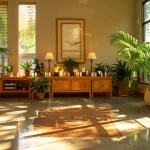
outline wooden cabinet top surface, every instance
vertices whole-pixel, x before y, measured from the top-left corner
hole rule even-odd
[[[75,76],[68,76],[70,77],[66,76],[58,77],[56,76],[52,76],[48,78],[53,79],[112,79],[112,76],[106,76],[100,77],[102,76],[97,76],[91,77],[93,76],[83,76],[79,77]]]
[[[89,76],[83,76],[79,77],[75,76],[61,76],[63,77],[55,76],[51,76],[47,78],[54,80],[52,79],[110,79],[113,77],[111,76],[102,76],[104,77],[98,76],[93,76],[95,77]],[[29,80],[32,78],[28,77],[19,77],[13,76],[15,77],[0,77],[0,80]]]
[[[13,76],[15,77],[0,77],[0,80],[29,80],[29,77],[19,77]]]

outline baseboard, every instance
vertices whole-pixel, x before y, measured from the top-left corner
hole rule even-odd
[[[144,93],[136,92],[136,95],[141,97],[144,98]]]

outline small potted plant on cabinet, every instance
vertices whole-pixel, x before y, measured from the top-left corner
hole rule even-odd
[[[25,76],[29,76],[30,74],[30,70],[32,70],[32,62],[26,61],[27,62],[23,62],[20,66],[20,68],[24,70],[25,72]]]
[[[10,77],[13,76],[13,72],[14,66],[10,65],[6,65],[8,66],[4,66],[5,70],[7,71],[7,75]]]
[[[64,60],[64,67],[70,74],[72,77],[74,75],[73,70],[75,69],[79,69],[80,63],[79,65],[79,61],[78,63],[77,61],[70,58],[66,59],[68,60]]]
[[[7,76],[11,77],[12,75],[13,77],[13,72],[14,66],[10,65],[5,66],[2,64],[0,64],[0,67],[5,69],[7,73]]]
[[[103,63],[96,63],[94,69],[94,70],[97,74],[98,76],[102,75],[100,74],[101,72],[103,76],[109,75],[110,73],[111,67],[108,65],[102,62]]]
[[[49,89],[50,84],[50,80],[48,78],[44,77],[43,78],[37,77],[33,77],[32,79],[31,77],[30,86],[31,89],[31,93],[32,95],[34,91],[35,92],[36,98],[37,99],[44,99],[45,91]]]

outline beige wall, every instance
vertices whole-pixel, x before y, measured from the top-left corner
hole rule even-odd
[[[88,52],[92,51],[96,53],[97,59],[98,60],[94,60],[94,63],[104,62],[109,64],[116,63],[116,53],[118,49],[109,45],[109,35],[114,32],[121,30],[129,33],[135,36],[136,31],[135,20],[135,9],[136,11],[135,2],[137,0],[88,0],[88,4],[82,4],[78,3],[78,0],[35,0],[37,5],[37,40],[36,38],[37,44],[37,58],[39,58],[41,62],[48,63],[44,59],[45,54],[49,51],[53,52],[55,59],[51,62],[56,64],[56,18],[85,18],[85,56],[87,58]],[[8,10],[9,15],[8,16],[8,24],[9,22],[8,31],[9,31],[8,35],[9,39],[8,46],[9,50],[11,51],[13,55],[9,57],[9,64],[18,65],[17,60],[18,60],[17,56],[18,52],[18,2],[22,1],[24,0],[8,0],[9,7]],[[85,63],[86,69],[90,69],[90,64],[89,60],[85,59]],[[16,66],[15,73],[18,71]],[[5,0],[0,0],[1,1]]]

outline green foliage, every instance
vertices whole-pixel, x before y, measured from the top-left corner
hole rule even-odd
[[[2,29],[4,30],[0,30],[0,38],[3,42],[4,43],[0,46],[4,46],[2,47],[0,47],[0,54],[2,57],[3,60],[4,58],[4,54],[10,54],[8,49],[7,48],[3,48],[8,46],[7,45],[7,33],[6,35],[7,31],[7,16],[1,16],[0,19],[0,29]]]
[[[150,73],[150,65],[147,64],[150,64],[150,43],[139,43],[138,40],[133,37],[127,33],[126,33],[122,31],[117,31],[119,32],[113,33],[110,36],[110,44],[119,48],[119,50],[117,54],[119,58],[127,62],[127,64],[131,66],[131,67],[134,71],[138,72],[140,68],[144,69],[149,75]]]
[[[31,93],[34,92],[39,92],[43,93],[47,90],[48,90],[49,85],[50,83],[49,79],[44,77],[45,78],[33,77],[30,82],[31,92]]]
[[[117,59],[117,64],[113,64],[111,67],[111,74],[113,77],[113,85],[117,85],[118,80],[119,81],[122,82],[125,86],[129,86],[133,80],[132,73],[132,68],[128,65],[126,61],[118,60]]]
[[[12,72],[14,68],[14,66],[10,65],[5,66],[3,67],[5,68],[7,72]]]
[[[21,30],[20,33],[20,39],[19,43],[22,53],[35,53],[35,30],[29,29],[25,29],[27,30]]]
[[[20,68],[26,71],[28,71],[32,70],[32,62],[26,61],[27,62],[23,62],[20,66]]]
[[[0,30],[1,28],[0,33],[0,38],[1,42],[2,42],[0,46],[3,47],[7,47],[7,42],[8,44],[7,40],[8,41],[7,37],[8,39],[7,34],[8,30],[7,25],[8,27],[7,23],[8,25],[7,17],[8,19],[7,14],[2,14],[0,17]]]
[[[8,49],[6,48],[1,48],[0,46],[0,54],[4,60],[4,54],[10,54]]]
[[[74,68],[75,69],[78,69],[80,65],[78,61],[77,63],[77,61],[70,58],[66,59],[68,60],[64,60],[64,65],[65,69],[69,72],[72,72]]]
[[[105,71],[108,75],[110,72],[110,66],[104,63],[96,63],[94,69],[95,72],[101,71],[104,75]]]
[[[38,65],[39,63],[39,59],[35,58],[33,60],[33,64]]]

